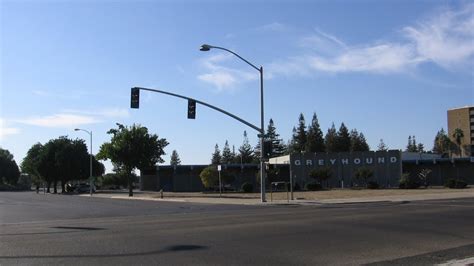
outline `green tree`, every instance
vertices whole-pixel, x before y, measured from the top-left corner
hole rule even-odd
[[[331,128],[329,128],[325,136],[325,141],[326,151],[329,152],[336,152],[338,151],[337,144],[337,138],[338,138],[336,129],[334,124],[333,122]]]
[[[316,113],[314,113],[312,119],[312,121],[308,129],[306,148],[307,151],[312,152],[325,152],[326,149],[325,146],[323,133],[320,127]]]
[[[57,193],[58,182],[60,182],[64,192],[65,182],[70,180],[86,178],[89,174],[89,157],[87,151],[87,147],[82,140],[77,140],[74,146],[71,139],[69,139],[65,136],[61,136],[57,138],[49,140],[43,147],[39,159],[38,169],[41,175],[47,183],[48,192],[50,192],[50,186],[53,185],[53,193]]]
[[[273,119],[270,119],[269,122],[264,140],[266,142],[271,142],[271,151],[265,151],[269,158],[281,156],[285,154],[286,147],[285,146],[282,139],[279,138],[280,135],[277,133],[275,124],[274,123]],[[260,141],[258,141],[256,146],[255,147],[254,151],[256,159],[257,158],[259,158],[260,154]]]
[[[32,177],[32,181],[34,185],[39,186],[43,179],[39,171],[39,169],[40,157],[43,149],[43,145],[40,143],[36,143],[28,150],[27,154],[23,160],[21,164],[21,168],[22,172],[28,174]]]
[[[293,142],[293,147],[294,151],[298,152],[302,152],[306,151],[307,135],[306,128],[306,124],[304,116],[302,113],[300,113],[298,125],[296,129],[296,135],[292,136],[294,137]]]
[[[288,140],[287,148],[288,154],[293,153],[299,153],[302,151],[297,149],[299,148],[296,147],[297,132],[295,127],[293,127],[292,131],[292,135],[291,139]]]
[[[443,128],[437,132],[437,133],[435,137],[433,148],[433,153],[440,154],[444,157],[448,157],[449,156],[453,146],[454,146],[452,142],[447,134]]]
[[[107,142],[101,145],[98,157],[100,159],[110,159],[118,168],[123,170],[128,175],[128,180],[129,196],[133,196],[133,177],[132,172],[136,169],[143,169],[154,166],[165,161],[161,158],[165,153],[164,148],[169,144],[166,139],[157,137],[158,135],[148,133],[148,128],[134,124],[130,127],[125,126],[117,123],[118,129],[111,129],[106,133],[112,135],[110,142]]]
[[[181,161],[179,156],[176,150],[173,150],[170,158],[170,165],[174,166],[182,164],[181,163]]]
[[[14,157],[8,150],[0,148],[0,183],[3,182],[12,185],[16,185],[20,176],[20,173],[19,168],[17,164],[14,159]]]
[[[241,159],[241,162],[245,164],[246,163],[252,163],[254,158],[254,152],[251,145],[250,146],[246,131],[244,131],[243,136],[243,142],[241,146],[239,148],[239,155]]]
[[[462,141],[464,137],[464,133],[462,129],[458,128],[456,128],[453,133],[452,137],[454,138],[457,145],[457,147],[458,153],[461,158],[462,155]]]
[[[226,139],[222,153],[221,163],[224,164],[229,164],[233,162],[234,160],[234,158],[231,150],[227,140]]]
[[[72,140],[66,137],[61,137],[52,141],[55,151],[55,165],[59,173],[57,173],[57,181],[61,182],[62,193],[65,192],[65,186],[68,181],[86,179],[90,177],[90,162],[91,156],[88,151],[85,141],[80,139]],[[102,164],[96,161],[94,156],[92,156],[92,176],[99,176],[103,174],[104,168]]]
[[[222,159],[221,153],[219,147],[217,143],[215,146],[215,149],[212,155],[211,160],[211,164],[213,165],[217,165],[221,163]]]
[[[350,151],[355,152],[361,152],[368,151],[371,149],[370,148],[367,142],[363,133],[359,133],[356,129],[352,129],[350,133],[350,142],[351,144]]]
[[[417,147],[417,151],[421,153],[426,151],[424,149],[424,144],[420,143],[418,143]]]
[[[341,123],[341,125],[337,133],[336,144],[336,151],[339,152],[349,152],[351,148],[351,140],[348,128],[346,127],[344,123]]]
[[[383,139],[380,139],[380,141],[377,148],[377,151],[388,151],[388,148],[384,142]]]
[[[415,136],[409,136],[408,139],[408,143],[406,147],[406,152],[418,152],[418,148],[416,142]]]
[[[267,140],[271,142],[272,150],[270,156],[271,157],[278,157],[284,155],[286,148],[283,141],[280,137],[280,136],[277,132],[273,119],[270,119],[267,129]]]

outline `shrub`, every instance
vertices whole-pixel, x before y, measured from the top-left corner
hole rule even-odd
[[[111,173],[100,176],[97,179],[96,185],[104,189],[120,187],[127,187],[128,178],[126,174],[120,172],[118,173]],[[137,182],[137,178],[136,176],[134,177],[135,181],[133,182]]]
[[[467,187],[467,183],[463,180],[461,179],[457,179],[451,178],[447,180],[445,185],[446,187],[460,189],[465,188]]]
[[[253,192],[253,185],[250,183],[246,182],[242,184],[241,189],[244,193],[249,193]]]
[[[301,187],[300,186],[298,183],[295,183],[293,187],[293,191],[301,191]]]
[[[379,184],[375,181],[369,181],[367,185],[367,188],[370,189],[377,189],[379,188]]]
[[[365,183],[367,187],[371,178],[373,177],[374,173],[370,168],[365,167],[361,167],[357,169],[354,175],[354,177],[356,180],[360,180]]]
[[[317,183],[308,183],[306,184],[305,185],[305,190],[310,191],[314,191],[321,190],[322,188],[321,184]]]
[[[315,179],[322,185],[324,181],[325,181],[331,178],[332,174],[332,171],[330,167],[325,167],[317,169],[313,169],[309,172],[309,176],[314,179]]]
[[[219,182],[219,173],[216,166],[214,165],[210,165],[202,170],[199,176],[203,185],[206,189],[211,189],[213,188],[218,190]],[[221,171],[221,180],[223,189],[225,185],[229,185],[235,181],[235,176],[231,174],[226,171]]]
[[[403,173],[401,178],[399,182],[399,188],[402,189],[415,189],[419,188],[421,184],[420,185],[419,179],[410,177],[410,174],[408,173]]]
[[[202,183],[204,187],[208,189],[217,185],[218,183],[218,172],[216,168],[216,167],[211,165],[203,169],[199,175]]]
[[[426,189],[429,185],[429,176],[432,171],[432,170],[424,168],[418,174],[418,176],[421,182],[424,186]]]

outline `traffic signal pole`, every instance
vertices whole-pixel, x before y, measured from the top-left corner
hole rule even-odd
[[[250,123],[239,117],[220,108],[202,101],[198,100],[185,96],[165,91],[161,90],[147,88],[141,87],[133,87],[132,89],[131,87],[132,95],[132,101],[134,100],[133,97],[137,97],[138,96],[133,96],[135,92],[141,90],[155,92],[164,94],[180,98],[185,99],[189,101],[193,101],[200,104],[205,106],[222,113],[233,118],[257,131],[263,136],[263,132],[262,129]],[[261,143],[261,146],[263,150],[263,143]],[[132,108],[136,108],[133,105],[132,106]],[[194,110],[194,116],[195,114],[195,108]],[[260,138],[263,139],[263,137]]]

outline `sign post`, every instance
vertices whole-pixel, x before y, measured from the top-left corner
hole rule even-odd
[[[219,183],[219,187],[220,197],[222,197],[222,190],[221,175],[221,165],[218,165],[217,170],[218,168]]]

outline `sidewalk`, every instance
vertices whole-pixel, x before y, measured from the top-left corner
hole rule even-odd
[[[427,189],[406,190],[398,189],[385,189],[373,190],[365,189],[361,190],[343,189],[336,189],[325,191],[303,192],[294,192],[294,200],[287,200],[287,192],[266,193],[267,203],[261,203],[259,193],[223,193],[221,198],[218,193],[184,192],[164,192],[161,200],[159,192],[134,192],[134,197],[128,197],[128,192],[120,191],[106,191],[94,194],[94,197],[101,197],[119,199],[162,201],[203,203],[214,204],[235,204],[248,205],[271,204],[330,204],[353,203],[376,202],[395,202],[446,199],[467,198],[474,198],[474,188],[460,189],[434,188]],[[89,196],[87,193],[81,196]]]

